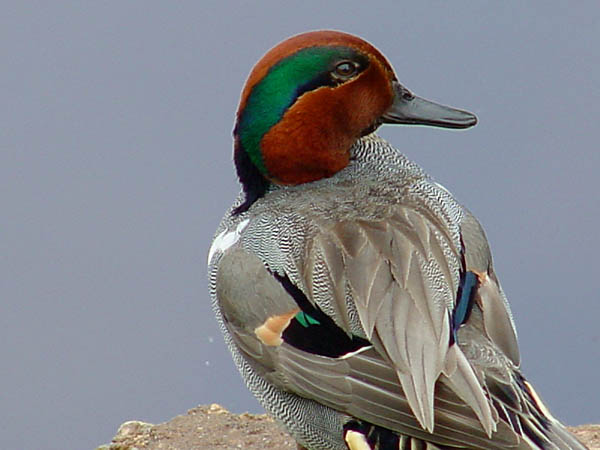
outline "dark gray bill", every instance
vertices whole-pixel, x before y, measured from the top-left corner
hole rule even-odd
[[[400,84],[396,82],[394,86],[395,90],[395,96],[394,101],[391,107],[381,118],[381,123],[398,124],[427,125],[430,126],[450,128],[468,128],[477,124],[477,119],[475,115],[466,111],[453,108],[432,102],[414,95]]]

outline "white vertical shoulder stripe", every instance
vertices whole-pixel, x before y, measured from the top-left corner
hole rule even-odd
[[[222,231],[219,235],[216,236],[211,246],[209,251],[207,261],[209,265],[213,257],[217,253],[222,253],[235,244],[239,239],[241,234],[249,222],[249,219],[245,219],[237,225],[236,229],[231,231],[227,230]]]

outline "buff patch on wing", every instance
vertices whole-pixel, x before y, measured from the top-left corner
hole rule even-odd
[[[300,309],[295,309],[281,315],[269,317],[261,326],[257,327],[254,331],[257,337],[267,346],[280,346],[283,342],[282,335],[283,331],[287,328],[294,316],[300,312]]]
[[[363,434],[353,430],[349,430],[345,435],[345,440],[350,450],[370,450],[371,448]]]

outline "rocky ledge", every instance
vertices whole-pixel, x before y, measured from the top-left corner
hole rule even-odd
[[[241,414],[233,414],[216,403],[209,406],[200,406],[189,410],[187,414],[178,416],[167,422],[155,425],[137,421],[128,421],[121,425],[111,443],[100,446],[95,450],[127,450],[148,449],[152,450],[227,449],[263,450],[268,449],[296,450],[295,442],[287,433],[283,432],[270,416],[265,414],[257,415],[245,413]],[[600,425],[584,425],[569,428],[591,450],[600,450]]]

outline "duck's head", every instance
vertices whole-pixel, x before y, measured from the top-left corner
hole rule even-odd
[[[267,52],[252,70],[242,92],[234,131],[235,145],[234,160],[247,198],[237,211],[246,210],[258,197],[262,196],[270,183],[289,185],[305,183],[332,176],[348,165],[351,147],[357,139],[373,131],[382,123],[425,125],[452,128],[465,128],[475,125],[477,119],[473,114],[431,102],[414,95],[399,83],[391,65],[377,49],[359,37],[336,31],[313,31],[294,36],[282,42]]]

